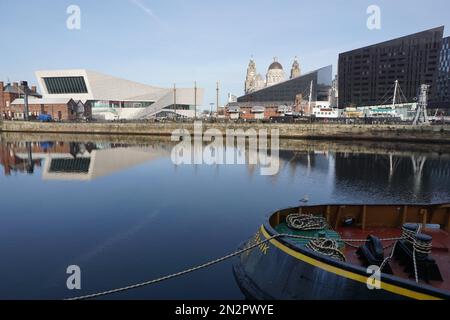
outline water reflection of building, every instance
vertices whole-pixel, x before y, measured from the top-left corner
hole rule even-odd
[[[450,162],[448,154],[438,155],[438,154],[397,151],[390,153],[369,149],[363,153],[356,153],[341,151],[337,152],[324,149],[317,151],[311,146],[296,151],[280,150],[279,154],[280,176],[287,175],[296,181],[301,176],[309,176],[320,181],[325,181],[329,187],[325,193],[333,192],[336,197],[352,195],[352,198],[369,200],[383,198],[417,201],[432,201],[436,192],[445,195],[450,189]],[[86,181],[109,175],[159,158],[168,158],[172,151],[173,145],[166,142],[156,142],[140,146],[106,143],[64,143],[56,142],[24,143],[4,143],[0,145],[0,162],[3,166],[5,175],[9,175],[15,172],[33,173],[34,169],[42,166],[42,178],[48,180],[67,180]],[[260,175],[260,167],[267,167],[260,162],[263,151],[248,147],[234,150],[236,163],[247,166],[249,176]],[[197,152],[201,155],[205,146],[199,145]],[[272,177],[275,184],[279,177]]]
[[[19,143],[8,143],[0,144],[0,163],[3,167],[4,175],[9,177],[13,172],[26,173],[33,173],[35,167],[42,167],[42,159],[33,157],[33,153],[63,152],[65,149],[69,148],[69,145],[48,143],[46,142],[41,143],[21,142]]]
[[[371,186],[374,192],[389,192],[389,190],[402,190],[413,195],[426,194],[428,198],[422,198],[422,200],[432,201],[432,193],[429,191],[442,189],[444,191],[450,189],[450,162],[437,156],[433,157],[425,154],[397,155],[345,154],[341,153],[336,155],[336,164],[335,169],[336,185],[360,185]]]
[[[42,176],[44,180],[92,180],[96,178],[109,175],[114,173],[161,157],[165,157],[170,154],[170,149],[157,146],[133,147],[129,147],[124,145],[104,144],[106,145],[87,143],[62,143],[43,142],[39,143],[28,143],[6,144],[2,145],[0,151],[0,162],[4,167],[4,171],[5,175],[10,175],[12,171],[33,173],[34,166],[42,167]]]

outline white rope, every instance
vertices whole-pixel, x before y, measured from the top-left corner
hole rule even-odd
[[[292,214],[286,217],[286,222],[288,227],[295,230],[303,231],[324,230],[328,225],[327,221],[322,217],[309,214]]]
[[[285,234],[278,234],[236,252],[198,266],[176,273],[152,280],[132,285],[110,290],[88,295],[65,299],[70,301],[91,299],[127,291],[151,285],[179,277],[217,264],[233,258],[273,240],[279,238],[287,238],[311,240],[319,240],[322,238]],[[342,239],[338,241],[366,243],[367,239]],[[397,241],[403,238],[387,238],[379,240],[383,241]]]
[[[337,241],[332,239],[322,238],[324,239],[320,239],[312,240],[305,246],[309,249],[319,253],[333,258],[344,262],[346,261],[346,258],[344,254],[339,250]]]

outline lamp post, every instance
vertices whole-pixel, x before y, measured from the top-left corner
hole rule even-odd
[[[29,120],[29,108],[28,99],[29,93],[28,82],[26,81],[21,81],[20,84],[19,91],[21,91],[23,93],[24,97],[24,120],[27,121]]]
[[[215,103],[210,103],[210,118],[212,118],[212,116],[213,110],[212,112],[214,104]]]
[[[173,99],[174,107],[175,117],[175,121],[177,121],[177,93],[176,84],[174,84],[173,89],[173,96],[174,94]]]
[[[198,120],[197,119],[197,81],[195,81],[194,86],[194,96],[195,94],[194,101],[195,114],[194,121]]]
[[[219,82],[217,82],[216,97],[216,102],[217,112],[217,116],[219,113],[219,99],[220,93]]]

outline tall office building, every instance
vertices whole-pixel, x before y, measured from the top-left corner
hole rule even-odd
[[[352,105],[359,106],[377,105],[387,103],[386,99],[392,98],[396,80],[398,80],[404,96],[408,102],[414,102],[417,98],[419,89],[422,84],[430,85],[430,91],[429,102],[434,105],[441,103],[438,92],[438,79],[442,53],[444,26],[358,49],[339,54],[339,107],[344,108]]]
[[[448,37],[443,39],[443,41],[441,53],[440,64],[437,87],[438,102],[442,107],[446,108],[450,108],[450,37]]]

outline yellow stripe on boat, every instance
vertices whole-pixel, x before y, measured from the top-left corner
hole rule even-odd
[[[309,257],[290,248],[275,239],[271,239],[270,243],[279,249],[291,256],[297,259],[314,266],[334,274],[366,284],[368,277],[338,268]],[[400,295],[410,298],[418,300],[443,300],[440,298],[408,289],[394,285],[383,282],[381,282],[381,289]],[[271,237],[266,230],[264,226],[261,227],[261,232],[267,240]]]

